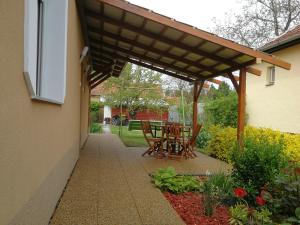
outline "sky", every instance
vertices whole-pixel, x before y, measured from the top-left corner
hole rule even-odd
[[[223,20],[227,13],[234,12],[238,12],[241,8],[241,0],[127,0],[130,2],[137,5],[153,10],[153,11],[175,19],[175,20],[189,24],[201,29],[209,31],[213,24],[212,20],[214,17],[218,19]]]

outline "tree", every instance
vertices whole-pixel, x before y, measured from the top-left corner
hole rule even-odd
[[[182,123],[185,124],[186,122],[191,123],[192,117],[192,113],[193,93],[193,86],[191,86],[189,82],[179,79],[171,77],[168,77],[165,81],[165,94],[168,96],[177,97],[179,101],[172,103],[178,105],[177,110],[179,114],[179,118]]]
[[[300,0],[246,0],[240,13],[231,14],[227,14],[227,18],[224,22],[214,19],[215,26],[211,31],[225,38],[227,38],[250,47],[258,47],[262,46],[274,38],[282,34],[300,22]]]
[[[237,127],[237,120],[238,114],[237,109],[238,101],[238,97],[235,91],[231,89],[227,83],[224,82],[220,84],[218,90],[212,86],[209,91],[204,101],[204,118],[206,124],[211,124],[225,126]]]
[[[164,101],[163,94],[161,86],[161,75],[157,72],[137,66],[128,63],[123,70],[119,78],[112,77],[104,83],[104,88],[108,94],[104,96],[107,104],[118,108],[121,104],[127,108],[131,117],[134,119],[138,111],[146,108],[156,110],[166,107],[166,102]]]

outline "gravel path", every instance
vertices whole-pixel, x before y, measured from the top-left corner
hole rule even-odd
[[[81,153],[73,174],[69,182],[51,221],[50,225],[184,225],[184,223],[158,189],[154,188],[150,181],[150,178],[142,163],[138,160],[136,152],[128,150],[117,136],[109,134],[91,135],[88,140],[84,149]]]

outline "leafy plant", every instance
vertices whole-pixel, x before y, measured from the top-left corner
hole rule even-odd
[[[230,212],[230,221],[229,219],[230,224],[235,225],[269,225],[274,224],[271,218],[272,213],[267,209],[263,209],[259,210],[249,209],[247,205],[241,204],[237,204],[236,206],[232,207],[231,206],[229,210]]]
[[[247,126],[245,130],[245,136],[252,139],[256,142],[260,142],[262,141],[271,144],[277,144],[281,143],[283,144],[283,148],[284,154],[288,156],[290,160],[300,162],[300,135],[295,134],[283,133],[283,134],[279,131],[274,130],[267,128],[257,128],[249,126]]]
[[[268,184],[273,184],[277,175],[285,167],[286,163],[286,158],[283,154],[283,147],[282,143],[271,144],[263,140],[256,142],[250,138],[245,138],[244,143],[244,147],[245,148],[241,149],[237,146],[232,153],[232,157],[231,158],[233,166],[233,170],[232,175],[234,181],[239,185],[247,189],[248,193],[249,193],[248,198],[253,205],[255,197],[258,193],[261,188]]]
[[[300,207],[297,207],[295,210],[295,216],[293,217],[288,218],[286,221],[286,222],[290,223],[289,222],[293,224],[300,224]]]
[[[247,224],[248,220],[248,209],[246,205],[240,204],[235,205],[237,206],[231,207],[229,208],[230,214],[230,221],[229,219],[230,224],[235,225],[243,225]]]
[[[170,167],[169,167],[165,169],[161,169],[153,175],[153,181],[155,185],[163,191],[169,191],[176,194],[193,191],[201,191],[201,183],[196,178],[192,176],[188,176],[178,175],[177,174],[174,168]]]
[[[255,209],[250,217],[250,221],[255,222],[252,224],[261,225],[266,225],[273,224],[273,222],[270,217],[272,216],[272,213],[267,209],[261,209],[260,211],[256,210]]]
[[[92,123],[95,122],[93,123],[98,123],[99,121],[99,110],[101,106],[101,104],[100,103],[95,101],[91,101],[90,104],[91,119]]]
[[[213,214],[214,209],[217,204],[225,200],[230,196],[231,196],[233,184],[231,178],[226,176],[224,173],[220,173],[210,177],[203,185],[204,204],[205,214],[209,216]]]
[[[197,137],[196,141],[197,145],[198,148],[203,149],[208,146],[210,139],[211,141],[211,136],[208,130],[206,129],[208,128],[202,128],[198,136]]]
[[[300,167],[292,164],[284,170],[284,173],[278,175],[274,183],[270,188],[270,192],[272,195],[270,199],[270,206],[277,215],[284,217],[288,216],[292,217],[295,213],[297,217],[300,213],[300,209],[296,210],[300,205]]]
[[[93,133],[102,133],[102,128],[101,124],[97,123],[91,123],[90,132]]]
[[[237,107],[238,101],[237,94],[233,91],[229,89],[229,93],[226,93],[222,96],[218,96],[214,99],[209,101],[205,104],[204,111],[205,113],[206,123],[216,125],[226,126],[237,127]]]
[[[207,153],[208,151],[210,155],[226,162],[230,162],[230,158],[231,152],[235,144],[236,140],[236,129],[229,127],[222,128],[222,127],[218,125],[219,126],[211,126],[209,129],[210,134],[211,138],[208,145],[205,150]]]

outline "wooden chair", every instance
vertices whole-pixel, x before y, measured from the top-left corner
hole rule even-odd
[[[194,148],[196,141],[196,139],[201,129],[202,125],[197,124],[195,130],[195,132],[193,132],[192,136],[189,136],[186,141],[183,140],[181,145],[183,154],[186,158],[192,157],[191,158],[197,157],[196,153],[194,152]]]
[[[182,140],[184,143],[184,129],[182,125],[173,123],[166,126],[166,137],[167,143],[168,157],[171,158],[178,157],[182,157],[182,153],[181,148],[185,146],[182,145]]]
[[[163,139],[154,137],[151,127],[151,125],[149,121],[141,121],[141,125],[144,136],[149,146],[149,148],[141,155],[144,156],[145,156],[146,154],[151,155],[153,152],[154,156],[159,156],[159,155],[161,148],[162,144],[162,140]]]

